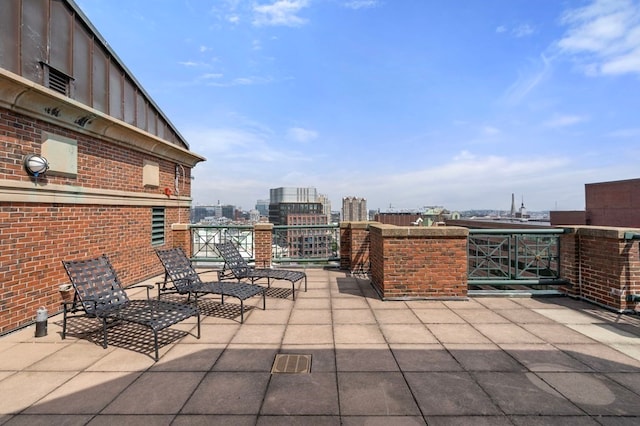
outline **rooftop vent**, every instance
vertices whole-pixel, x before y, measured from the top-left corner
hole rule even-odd
[[[41,62],[44,72],[44,86],[45,86],[63,95],[70,97],[72,96],[72,86],[71,82],[73,79],[72,77],[52,67],[48,63]]]

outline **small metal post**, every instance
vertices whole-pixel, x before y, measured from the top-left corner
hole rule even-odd
[[[46,307],[41,307],[37,309],[36,316],[36,322],[35,337],[42,337],[47,335],[48,319],[48,313]]]

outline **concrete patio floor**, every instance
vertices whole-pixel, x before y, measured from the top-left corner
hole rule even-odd
[[[198,341],[193,335],[196,321],[184,322],[161,333],[160,361],[153,362],[152,334],[146,330],[124,325],[109,329],[109,347],[103,350],[95,322],[84,318],[70,319],[70,334],[65,341],[60,336],[62,315],[50,317],[47,337],[34,338],[34,326],[0,338],[0,424],[13,425],[149,424],[300,425],[419,425],[547,425],[640,425],[640,318],[635,315],[620,315],[571,298],[474,298],[468,301],[380,301],[368,282],[336,270],[308,269],[308,292],[298,291],[295,303],[285,285],[267,298],[267,310],[261,310],[261,298],[253,298],[241,326],[236,301],[229,297],[221,307],[218,297],[201,299],[202,335]],[[275,354],[311,354],[311,373],[291,374],[270,374]]]

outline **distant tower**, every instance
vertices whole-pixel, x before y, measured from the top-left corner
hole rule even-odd
[[[366,221],[368,218],[368,214],[366,204],[366,199],[357,197],[343,197],[342,202],[342,221]]]
[[[512,198],[511,209],[510,216],[511,218],[515,217],[516,210],[515,207],[515,197],[513,192],[512,194]]]

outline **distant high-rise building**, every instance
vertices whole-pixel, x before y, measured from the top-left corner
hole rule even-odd
[[[364,221],[368,220],[368,215],[366,203],[366,198],[350,197],[344,197],[342,200],[342,221]]]
[[[269,218],[269,222],[278,225],[283,225],[287,224],[287,215],[310,214],[323,214],[323,207],[322,203],[318,202],[317,190],[312,187],[305,188],[285,187],[270,189]]]
[[[256,202],[255,209],[259,212],[260,216],[268,216],[269,212],[269,208],[270,200],[266,199],[268,200],[257,200]]]
[[[326,195],[322,194],[318,194],[318,199],[317,201],[321,203],[323,207],[323,214],[326,215],[327,219],[327,223],[331,223],[331,203],[329,199]]]
[[[312,187],[303,188],[295,187],[280,187],[276,188],[270,189],[270,204],[287,203],[316,203],[318,196],[316,188]]]

